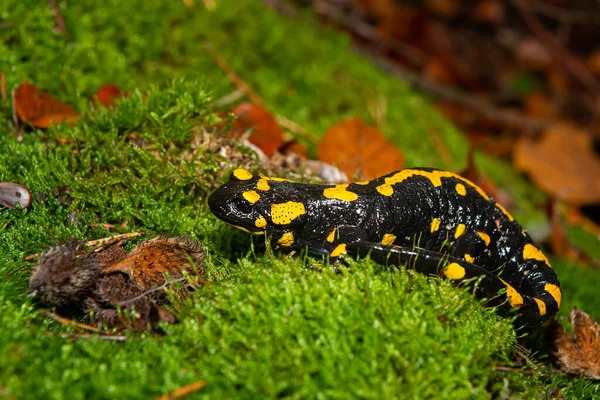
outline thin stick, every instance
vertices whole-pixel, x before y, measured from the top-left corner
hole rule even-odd
[[[121,301],[116,304],[120,306],[125,306],[131,304],[147,295],[160,290],[169,286],[173,283],[185,281],[187,280],[186,276],[172,280],[168,281],[158,286],[153,287],[145,291],[139,295],[129,299]]]
[[[537,131],[542,130],[551,125],[552,121],[539,119],[530,118],[521,113],[511,111],[503,110],[483,99],[472,96],[452,87],[444,85],[437,84],[425,79],[419,75],[391,61],[379,54],[375,51],[364,46],[354,45],[356,51],[369,56],[380,69],[398,77],[407,82],[417,89],[427,92],[440,99],[462,105],[469,109],[490,120],[500,122],[505,126],[521,130]]]
[[[97,333],[102,332],[98,328],[85,324],[60,316],[57,314],[49,311],[45,313],[45,316],[50,318],[64,325],[70,326],[74,326],[81,329]]]
[[[87,333],[82,333],[84,334],[79,334],[67,335],[66,337],[70,338],[85,339],[91,339],[91,338],[109,341],[122,342],[126,341],[128,337],[121,335],[95,335]]]
[[[253,103],[259,105],[263,106],[265,103],[263,99],[245,82],[229,64],[225,59],[214,47],[210,42],[206,42],[204,46],[218,66],[228,77],[234,84],[237,87],[243,91]]]
[[[134,237],[140,236],[145,234],[145,232],[133,232],[131,233],[121,234],[110,237],[85,242],[84,246],[87,247],[99,245],[92,251],[99,252],[100,250],[118,242],[121,241],[127,240]],[[29,261],[39,257],[42,253],[36,253],[24,257],[23,261]]]
[[[157,400],[170,400],[179,398],[187,395],[204,388],[206,385],[206,380],[200,380],[193,383],[179,388],[165,395],[160,396],[155,399]]]
[[[4,105],[7,101],[6,88],[6,76],[5,72],[1,72],[3,73],[0,73],[0,86],[2,102]]]
[[[65,23],[59,8],[55,0],[48,0],[48,3],[54,14],[55,19],[56,23],[56,28],[60,33],[64,33],[65,31]]]

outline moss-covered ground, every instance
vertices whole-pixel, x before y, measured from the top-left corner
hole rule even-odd
[[[202,3],[151,0],[58,2],[67,31],[56,32],[54,16],[46,1],[6,0],[0,5],[0,72],[5,72],[8,90],[28,80],[76,107],[85,117],[74,126],[63,125],[43,131],[27,130],[22,143],[14,140],[10,101],[3,103],[0,130],[0,181],[13,181],[27,186],[35,197],[30,210],[0,209],[0,397],[24,399],[143,398],[155,397],[204,378],[207,386],[192,396],[199,398],[538,398],[560,393],[569,398],[600,398],[600,386],[580,378],[565,378],[552,372],[544,351],[532,355],[525,374],[514,365],[517,336],[510,322],[485,309],[467,293],[445,282],[360,261],[339,273],[309,269],[310,260],[260,250],[260,240],[227,227],[210,214],[205,203],[208,192],[224,179],[215,156],[204,156],[193,162],[180,160],[197,129],[211,130],[219,122],[210,103],[236,89],[205,49],[212,45],[264,99],[269,109],[292,120],[318,136],[341,119],[355,114],[378,126],[405,153],[406,165],[426,165],[458,170],[465,165],[465,139],[432,110],[426,100],[351,52],[348,38],[319,26],[310,16],[288,21],[254,0],[218,0],[215,11],[208,11]],[[204,243],[211,283],[173,308],[182,323],[164,327],[166,334],[131,334],[124,343],[72,336],[75,329],[47,319],[26,295],[31,263],[22,258],[73,238],[90,240],[128,231],[144,231],[150,234],[189,235]],[[544,199],[506,164],[481,157],[482,168],[519,201],[514,213],[531,231],[544,230],[543,214],[536,208]],[[574,304],[600,319],[600,300],[596,293],[598,271],[553,259],[564,289],[563,317]],[[132,93],[112,110],[92,108],[90,96],[104,83],[114,83]],[[583,248],[598,248],[588,234],[575,233]],[[104,223],[118,226],[110,232],[97,225]],[[448,153],[439,156],[440,139]],[[133,135],[145,144],[136,147]]]

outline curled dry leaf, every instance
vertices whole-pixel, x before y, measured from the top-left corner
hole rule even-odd
[[[575,374],[582,374],[593,379],[600,379],[600,332],[598,323],[587,314],[573,306],[569,316],[573,329],[573,335],[569,335],[560,323],[556,323],[555,338],[555,353],[562,370],[568,373]]]
[[[147,290],[165,284],[165,274],[169,275],[172,280],[181,277],[183,270],[193,274],[196,267],[200,265],[206,255],[199,244],[189,239],[158,237],[143,242],[124,258],[108,267],[103,269],[103,274],[108,274],[119,272],[124,274],[142,290]]]
[[[113,106],[115,99],[122,97],[127,94],[121,90],[117,85],[108,84],[103,86],[96,92],[95,97],[95,101],[103,106],[107,108],[111,108]]]
[[[80,118],[80,114],[78,114],[72,106],[61,102],[53,97],[47,92],[42,90],[31,84],[24,81],[15,92],[15,102],[14,106],[20,120],[29,124],[37,128],[46,128],[52,125],[64,121],[71,123],[76,119]]]
[[[521,138],[515,147],[513,154],[515,166],[520,170],[527,173],[537,186],[552,196],[562,199],[574,204],[591,204],[600,202],[600,160],[594,152],[592,136],[567,124],[557,124],[544,132],[540,140],[535,142],[525,137]]]
[[[202,280],[203,271],[201,264],[205,254],[200,244],[190,239],[158,237],[141,243],[130,253],[117,244],[99,253],[86,249],[83,242],[74,242],[52,248],[41,256],[30,279],[29,288],[30,295],[39,297],[45,305],[57,307],[58,311],[88,317],[93,314],[92,323],[110,328],[144,330],[149,329],[158,322],[172,323],[176,321],[175,316],[161,305],[167,302],[164,290],[172,280],[182,279],[184,269],[192,276],[198,276]],[[184,285],[179,292],[183,295],[193,287]]]
[[[241,136],[247,131],[253,129],[248,139],[252,143],[257,146],[269,157],[284,144],[283,133],[274,116],[265,109],[259,106],[249,103],[241,103],[232,111],[237,117],[232,127],[230,134],[234,136]]]
[[[28,208],[31,203],[32,197],[29,191],[23,186],[15,183],[9,182],[0,182],[0,205],[11,208],[16,208],[18,204],[19,208]]]
[[[365,124],[361,119],[355,117],[340,122],[328,130],[317,149],[317,155],[320,160],[337,166],[349,177],[353,177],[356,172],[360,170],[360,179],[372,179],[403,167],[403,155],[376,129]]]

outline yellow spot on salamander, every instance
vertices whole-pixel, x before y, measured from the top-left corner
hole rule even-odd
[[[544,262],[544,263],[550,267],[551,267],[550,263],[546,256],[545,256],[541,250],[532,244],[529,243],[524,246],[523,251],[523,257],[525,260],[529,259],[533,259]]]
[[[261,216],[255,220],[255,226],[258,228],[262,228],[266,227],[267,223],[266,219],[265,218]]]
[[[458,194],[462,196],[465,196],[466,194],[466,189],[464,185],[460,183],[458,183],[457,185],[456,183],[455,189]]]
[[[466,230],[466,225],[464,224],[460,224],[456,227],[455,236],[454,234],[455,239],[456,239],[463,235]]]
[[[329,243],[333,243],[335,239],[336,232],[336,228],[334,228],[329,234],[326,239]]]
[[[238,179],[241,180],[248,180],[252,178],[253,177],[252,174],[244,169],[240,168],[233,170],[233,176]]]
[[[461,279],[465,277],[466,273],[465,269],[457,263],[451,263],[446,266],[446,267],[444,271],[444,274],[447,278],[456,280],[457,279]]]
[[[519,294],[517,290],[508,283],[500,278],[500,279],[505,286],[506,288],[506,294],[509,299],[508,301],[511,306],[515,307],[523,305],[524,301],[522,296]]]
[[[359,196],[355,193],[351,192],[347,190],[348,184],[340,184],[333,187],[327,188],[324,190],[323,195],[327,198],[337,199],[349,202],[355,201]]]
[[[263,178],[262,178],[258,180],[257,185],[256,185],[258,190],[262,191],[266,191],[270,190],[270,186],[268,183],[267,179]]]
[[[352,182],[358,185],[367,185],[371,182],[369,181],[354,181],[356,182]]]
[[[280,237],[277,243],[281,246],[286,247],[287,247],[291,246],[294,242],[294,237],[293,233],[289,232],[287,232],[283,234],[281,238]]]
[[[557,303],[559,308],[560,308],[562,296],[561,291],[559,287],[553,284],[545,284],[544,289],[554,298]]]
[[[306,213],[305,209],[304,204],[297,202],[291,202],[273,204],[271,207],[271,218],[274,224],[281,225],[285,225],[290,224],[293,220]]]
[[[336,257],[340,255],[346,254],[347,252],[346,248],[346,244],[339,244],[330,254],[331,257]]]
[[[393,190],[391,185],[389,184],[384,184],[377,186],[376,189],[379,193],[385,196],[390,196],[393,194]]]
[[[292,180],[284,178],[274,177],[271,177],[267,178],[267,179],[278,182],[293,182]]]
[[[483,232],[477,232],[477,235],[484,241],[486,246],[489,246],[491,240],[488,234],[487,234]]]
[[[431,225],[430,229],[431,233],[435,232],[439,229],[441,221],[439,218],[434,218],[431,223]]]
[[[473,257],[469,254],[465,254],[464,257],[465,261],[470,262],[468,263],[473,263],[475,262],[475,258]]]
[[[543,301],[539,299],[534,297],[533,299],[537,304],[539,311],[539,315],[542,316],[546,314],[546,305]]]
[[[498,207],[510,221],[513,221],[514,219],[514,217],[501,205],[497,203],[496,202],[496,207]]]
[[[252,204],[256,203],[260,198],[260,195],[255,191],[247,191],[242,194],[242,195],[246,200]]]
[[[383,238],[381,242],[382,244],[387,245],[393,244],[396,238],[396,236],[392,234],[384,234]]]
[[[446,171],[426,171],[409,169],[405,169],[396,173],[393,175],[384,179],[384,183],[380,185],[376,188],[380,193],[386,196],[391,196],[393,193],[392,185],[402,182],[414,176],[422,176],[428,178],[433,185],[433,186],[438,187],[442,185],[441,178],[455,178],[460,180],[477,191],[485,200],[489,199],[489,196],[479,187],[472,182],[456,174]]]

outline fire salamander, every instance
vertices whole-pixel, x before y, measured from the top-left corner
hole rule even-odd
[[[279,178],[252,175],[244,169],[236,169],[227,183],[217,189],[208,200],[211,211],[220,219],[247,232],[266,235],[280,247],[292,249],[307,249],[310,255],[329,257],[333,262],[342,255],[367,256],[379,263],[389,265],[404,265],[424,274],[444,277],[458,282],[471,279],[477,295],[490,299],[488,304],[494,304],[517,310],[517,324],[537,326],[551,319],[560,309],[561,295],[558,279],[547,258],[509,213],[472,182],[454,173],[428,168],[415,168],[397,171],[373,180],[341,184],[322,185],[298,183]]]

